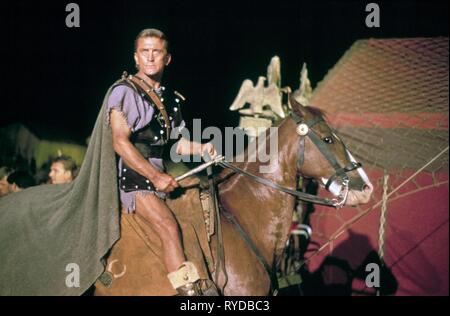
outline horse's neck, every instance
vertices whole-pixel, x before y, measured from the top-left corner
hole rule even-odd
[[[249,235],[255,244],[265,257],[269,264],[273,263],[274,258],[279,255],[284,248],[292,220],[292,214],[294,207],[295,199],[291,196],[258,183],[243,175],[236,175],[220,186],[220,201],[227,211],[233,214],[239,223]],[[284,186],[295,188],[296,184],[296,154],[297,148],[293,136],[288,130],[295,130],[295,126],[290,128],[286,121],[278,130],[278,153],[275,153],[273,168],[270,173],[259,173],[262,164],[258,162],[246,162],[239,165],[242,169]],[[265,134],[266,142],[267,150],[270,146],[269,133]]]

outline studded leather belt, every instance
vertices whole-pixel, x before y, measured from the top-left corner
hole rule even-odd
[[[120,189],[126,192],[136,191],[140,190],[155,191],[155,188],[151,181],[140,174],[131,168],[122,160],[122,166],[121,175],[119,178],[119,183]],[[164,151],[164,146],[150,146],[146,145],[140,146],[139,142],[134,144],[146,159],[153,158],[162,158]]]
[[[138,191],[139,190],[155,191],[155,188],[151,181],[144,177],[134,170],[130,168],[123,162],[121,175],[119,179],[119,183],[120,189],[126,192]]]

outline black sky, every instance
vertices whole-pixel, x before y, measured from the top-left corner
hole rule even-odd
[[[202,118],[204,125],[237,126],[238,114],[227,111],[243,80],[249,78],[255,81],[258,75],[264,75],[270,58],[276,54],[280,56],[282,64],[282,84],[297,88],[301,62],[307,62],[313,87],[357,39],[366,38],[416,37],[427,36],[448,36],[448,1],[208,1],[135,1],[127,0],[99,1],[18,1],[2,2],[0,20],[2,44],[0,48],[2,77],[0,126],[20,120],[38,130],[52,131],[56,138],[67,138],[81,142],[89,135],[107,88],[119,77],[123,70],[134,71],[134,63],[132,58],[134,38],[141,29],[149,27],[161,28],[168,36],[172,46],[173,60],[164,78],[189,99],[189,106],[184,116]],[[370,2],[378,2],[381,12],[381,28],[369,28],[365,26],[365,5]],[[75,2],[81,7],[81,28],[67,28],[65,7],[68,2]]]

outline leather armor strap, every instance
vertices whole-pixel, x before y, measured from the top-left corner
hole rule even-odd
[[[163,117],[166,126],[167,138],[168,140],[170,137],[170,133],[171,125],[167,112],[163,103],[161,102],[159,98],[153,90],[153,88],[149,85],[141,78],[137,76],[130,75],[126,78],[129,80],[133,83],[148,96],[153,103],[157,106]]]

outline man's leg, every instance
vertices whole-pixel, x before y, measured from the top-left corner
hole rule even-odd
[[[177,270],[186,260],[183,250],[179,228],[172,212],[165,203],[165,202],[153,194],[145,194],[147,195],[136,194],[136,213],[138,214],[148,221],[159,237],[162,243],[163,253],[163,258],[166,268],[169,273]]]
[[[162,242],[164,263],[168,272],[168,278],[173,287],[177,290],[180,295],[186,296],[201,295],[202,291],[200,283],[201,281],[197,269],[193,263],[186,260],[182,245],[180,232],[176,221],[172,212],[164,202],[156,196],[152,194],[142,195],[136,194],[136,213],[148,221],[159,237]],[[214,285],[209,285],[206,295],[218,295]]]

